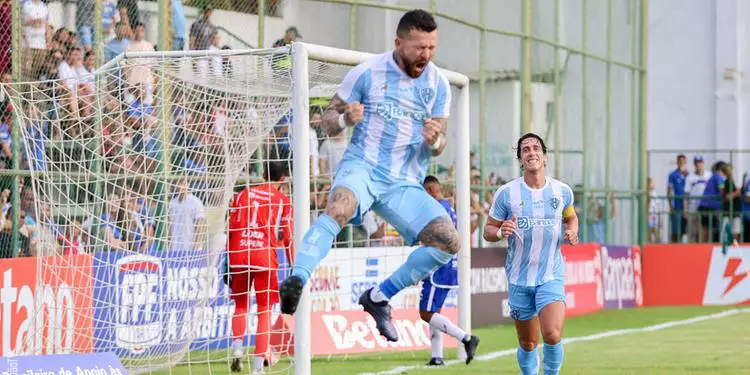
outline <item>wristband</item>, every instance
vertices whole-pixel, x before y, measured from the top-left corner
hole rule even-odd
[[[338,124],[341,129],[345,129],[347,126],[345,115],[345,113],[343,113],[339,116],[338,123]]]
[[[500,228],[498,228],[497,235],[496,233],[497,237],[501,240],[504,240],[505,238],[505,237],[502,233],[502,229]]]
[[[440,146],[442,139],[442,134],[439,134],[434,144],[430,145],[430,148],[434,151],[438,150]]]

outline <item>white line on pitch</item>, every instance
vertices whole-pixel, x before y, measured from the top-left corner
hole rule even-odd
[[[743,309],[734,309],[712,314],[694,317],[687,319],[667,322],[639,328],[635,328],[612,330],[586,336],[582,336],[562,339],[564,343],[568,344],[576,342],[597,340],[610,337],[633,333],[656,331],[679,326],[693,324],[709,320],[717,319],[742,313],[750,313],[750,309],[745,308]],[[486,361],[502,357],[516,354],[516,348],[492,352],[480,355],[475,357],[474,361]],[[376,373],[363,373],[359,375],[371,375],[400,374],[409,370],[425,368],[426,369],[431,368],[423,365],[417,365],[415,366],[401,366],[388,370]],[[456,359],[445,361],[445,367],[465,363],[461,360]]]

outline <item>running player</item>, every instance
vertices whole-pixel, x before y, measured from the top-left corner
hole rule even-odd
[[[575,213],[572,190],[568,185],[544,175],[547,158],[547,150],[543,140],[537,134],[527,133],[518,140],[517,155],[523,169],[523,176],[511,181],[499,188],[495,195],[484,231],[484,238],[492,242],[508,238],[506,269],[509,285],[509,301],[511,316],[515,323],[519,343],[517,358],[522,374],[538,374],[539,361],[537,351],[540,327],[544,342],[543,355],[543,374],[558,374],[563,360],[563,347],[561,336],[565,314],[564,265],[560,248],[563,239],[573,244],[578,243],[578,219]]]
[[[271,306],[279,302],[278,289],[278,263],[276,249],[282,246],[287,250],[287,259],[292,260],[293,252],[292,245],[293,221],[291,201],[278,187],[290,173],[285,162],[270,162],[266,167],[266,183],[258,186],[249,187],[237,193],[231,203],[229,222],[228,245],[231,296],[236,306],[232,321],[233,341],[233,360],[230,367],[233,372],[242,372],[243,340],[246,333],[247,312],[250,301],[250,289],[254,287],[257,302],[258,320],[254,352],[253,371],[261,373],[264,365],[274,364],[275,359],[269,348],[271,325]],[[279,244],[279,231],[283,240]]]
[[[444,366],[442,334],[445,333],[453,337],[463,344],[467,353],[466,364],[470,363],[474,356],[479,341],[478,337],[469,335],[445,316],[440,313],[449,291],[457,286],[458,280],[457,258],[455,255],[452,260],[439,268],[423,281],[422,291],[420,297],[420,318],[430,325],[432,356],[427,366]],[[457,227],[457,217],[449,201],[444,199],[440,182],[436,177],[430,175],[425,178],[423,185],[425,189],[448,213],[455,227]]]
[[[338,168],[332,186],[332,193],[324,214],[318,217],[305,235],[291,275],[281,284],[280,291],[282,313],[293,314],[296,310],[304,286],[318,265],[327,255],[335,238],[343,226],[349,222],[359,225],[364,214],[371,209],[397,229],[408,245],[421,244],[394,273],[379,285],[364,292],[358,301],[373,318],[380,333],[389,341],[398,341],[398,333],[391,320],[390,298],[403,289],[419,282],[440,266],[449,262],[459,250],[458,234],[445,210],[427,194],[421,184],[431,157],[442,154],[447,142],[446,130],[451,102],[449,81],[431,61],[437,46],[437,25],[431,15],[423,10],[412,10],[403,15],[397,27],[394,50],[374,57],[352,69],[346,76],[323,116],[321,124],[329,136],[334,136],[348,127],[354,127],[352,139]]]

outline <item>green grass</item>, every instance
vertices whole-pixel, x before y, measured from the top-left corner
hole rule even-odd
[[[569,343],[565,348],[565,358],[562,374],[750,374],[750,312],[735,315],[651,332],[638,332],[594,340]],[[731,309],[730,307],[672,307],[620,310],[609,310],[590,315],[567,320],[564,332],[565,337],[584,336],[617,329],[636,328],[709,314]],[[390,353],[313,359],[312,369],[314,374],[334,375],[384,371],[401,366],[421,366],[431,357],[428,351],[402,353]],[[439,369],[418,368],[407,370],[403,374],[435,373],[448,374],[518,374],[518,369],[514,354],[490,360],[473,362],[470,366],[459,364]],[[481,339],[478,355],[517,347],[513,326],[496,326],[474,330]],[[223,363],[215,363],[210,367],[204,363],[178,366],[158,374],[228,374],[228,366]],[[291,373],[287,363],[275,368],[274,373]],[[455,358],[455,350],[446,350],[446,358]]]

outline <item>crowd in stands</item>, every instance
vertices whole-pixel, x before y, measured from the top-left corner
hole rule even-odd
[[[745,172],[740,179],[732,164],[721,160],[717,161],[708,170],[703,156],[697,154],[693,158],[693,170],[689,171],[687,155],[681,154],[676,156],[676,168],[667,176],[667,200],[659,199],[653,179],[649,179],[649,224],[651,241],[660,242],[659,232],[664,228],[668,228],[669,242],[719,242],[726,238],[742,242],[750,242],[750,179]],[[668,214],[667,220],[662,220],[663,213]]]
[[[19,165],[24,169],[45,169],[45,152],[54,147],[75,145],[82,150],[67,151],[68,157],[87,158],[83,145],[101,131],[103,162],[101,167],[105,172],[138,175],[155,172],[159,165],[160,137],[156,116],[160,107],[158,78],[153,66],[140,59],[129,59],[102,80],[96,80],[97,54],[101,53],[101,63],[107,62],[124,52],[143,52],[157,50],[153,41],[147,40],[143,15],[136,0],[102,0],[102,41],[95,40],[95,0],[76,1],[75,30],[58,26],[64,22],[52,19],[46,0],[23,0],[21,4],[21,65],[18,73],[22,82],[35,82],[19,89],[34,95],[34,100],[26,97],[22,108],[14,108],[7,96],[0,89],[0,169],[11,169],[13,156],[13,111],[23,111],[26,138],[31,137],[31,155],[21,146]],[[154,195],[157,184],[131,179],[106,183],[105,198],[96,198],[88,185],[67,191],[69,202],[83,203],[98,199],[108,202],[100,217],[76,217],[63,224],[46,203],[37,202],[28,177],[20,181],[21,203],[19,208],[20,256],[39,255],[40,243],[54,244],[53,253],[88,251],[89,235],[97,235],[107,248],[145,251],[153,246],[155,202],[143,198]],[[210,172],[211,168],[221,168],[223,161],[212,156],[221,154],[219,147],[228,107],[240,108],[210,90],[191,90],[189,95],[178,87],[168,93],[171,104],[172,143],[179,152],[172,153],[172,163],[185,174],[192,175]],[[197,20],[188,24],[182,0],[171,0],[172,50],[212,50],[225,49],[210,6],[203,7]],[[172,188],[180,191],[169,205],[174,217],[194,221],[194,232],[200,231],[204,203],[215,200],[207,186],[182,180]],[[0,256],[7,257],[14,253],[11,247],[12,224],[9,194],[12,178],[0,178],[3,212],[0,218]],[[204,77],[227,76],[231,71],[231,62],[224,58],[198,58],[193,67],[195,75]],[[0,50],[11,52],[11,7],[9,1],[0,1],[0,21],[7,21],[0,29]],[[12,82],[10,53],[0,53],[0,82]],[[291,27],[278,44],[290,43],[300,34]],[[58,172],[74,172],[60,162]],[[185,232],[174,226],[172,232]],[[45,197],[54,200],[60,197]]]

